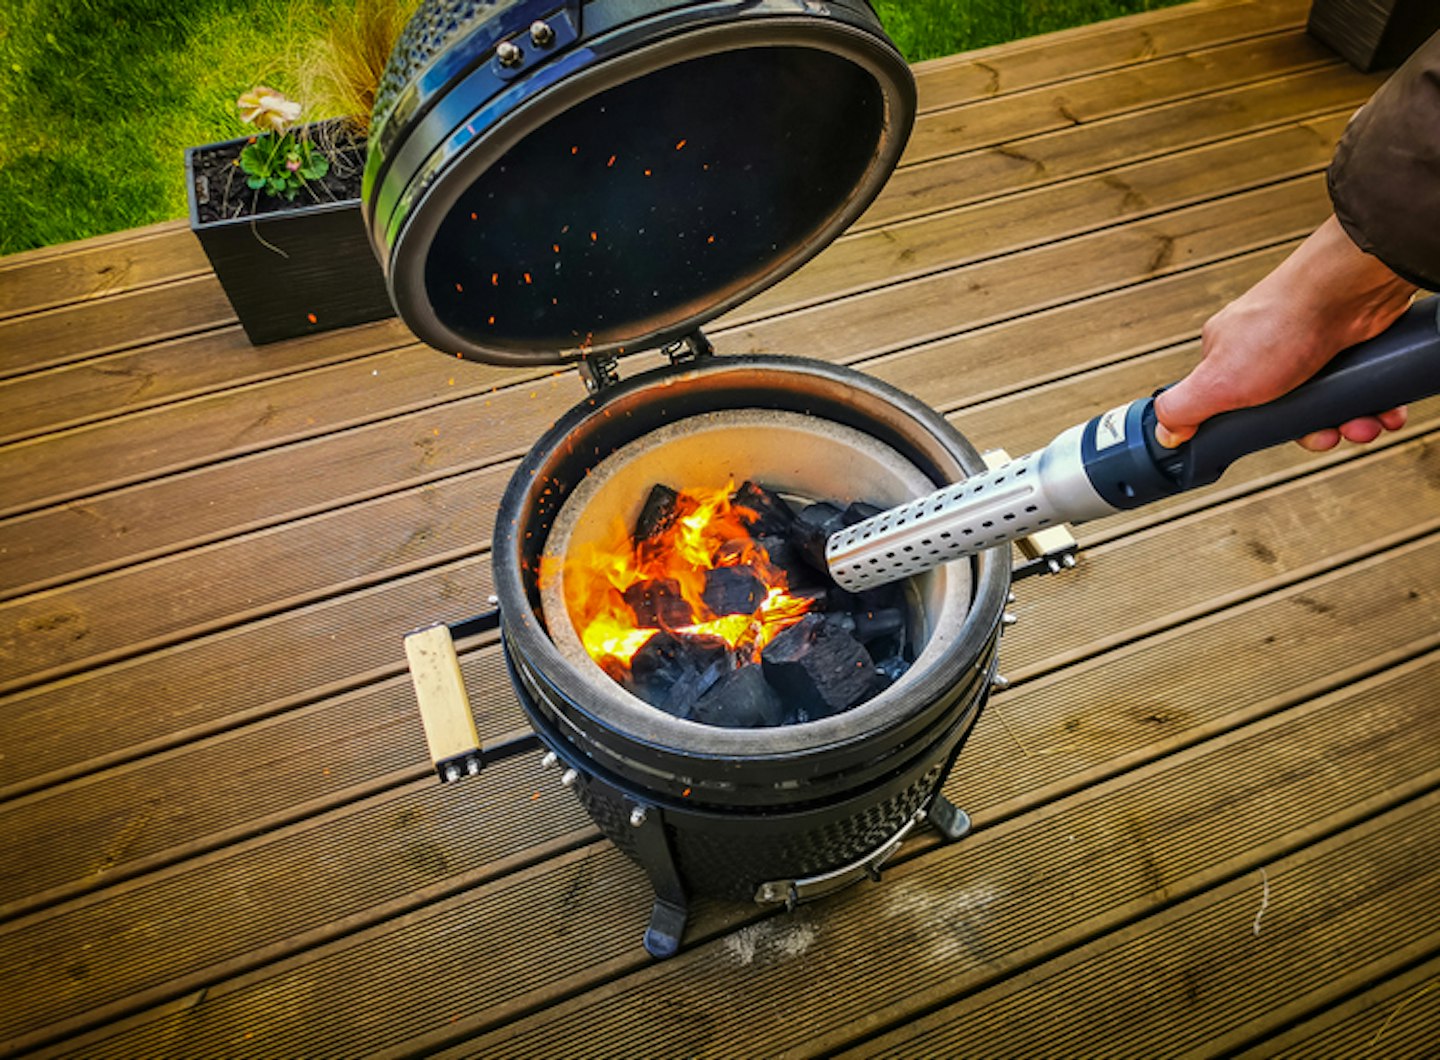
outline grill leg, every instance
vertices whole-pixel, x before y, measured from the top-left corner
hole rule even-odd
[[[630,823],[635,830],[634,848],[637,860],[646,873],[656,893],[656,897],[643,945],[653,958],[663,959],[674,955],[679,949],[688,917],[688,898],[664,827],[662,812],[656,807],[630,802]]]
[[[948,843],[966,836],[970,831],[972,822],[968,814],[956,806],[941,793],[937,792],[927,812],[928,820]]]

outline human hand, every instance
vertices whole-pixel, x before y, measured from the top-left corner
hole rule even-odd
[[[1157,439],[1171,449],[1189,439],[1203,421],[1221,412],[1260,405],[1278,398],[1310,378],[1343,349],[1381,333],[1405,311],[1417,290],[1378,260],[1357,248],[1333,215],[1269,275],[1209,319],[1202,329],[1202,361],[1180,382],[1156,398]],[[1342,437],[1358,443],[1370,442],[1384,431],[1403,428],[1407,411],[1402,407],[1316,432],[1298,440],[1301,445],[1316,452],[1334,447]]]

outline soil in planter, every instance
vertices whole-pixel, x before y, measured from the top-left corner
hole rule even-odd
[[[336,120],[308,126],[311,143],[330,158],[330,169],[322,179],[308,182],[292,200],[264,194],[247,186],[246,175],[237,162],[249,139],[243,139],[194,149],[192,162],[199,222],[207,223],[239,217],[251,217],[297,209],[318,203],[359,199],[366,155],[366,140],[348,132],[343,122]]]

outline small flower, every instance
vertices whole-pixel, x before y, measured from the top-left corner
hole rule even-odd
[[[302,164],[300,158],[293,156],[286,160],[286,168],[292,173],[296,172],[300,169]]]
[[[283,95],[265,86],[256,86],[238,98],[237,103],[242,121],[268,131],[282,133],[300,117],[301,105],[288,99]]]

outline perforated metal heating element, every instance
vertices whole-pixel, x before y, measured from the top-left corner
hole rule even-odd
[[[1007,544],[1052,524],[1095,518],[1117,511],[1096,492],[1085,471],[1081,446],[1084,424],[1068,429],[1041,450],[907,504],[889,510],[832,535],[827,544],[826,555],[831,574],[841,587],[853,593],[885,584],[995,546]]]

